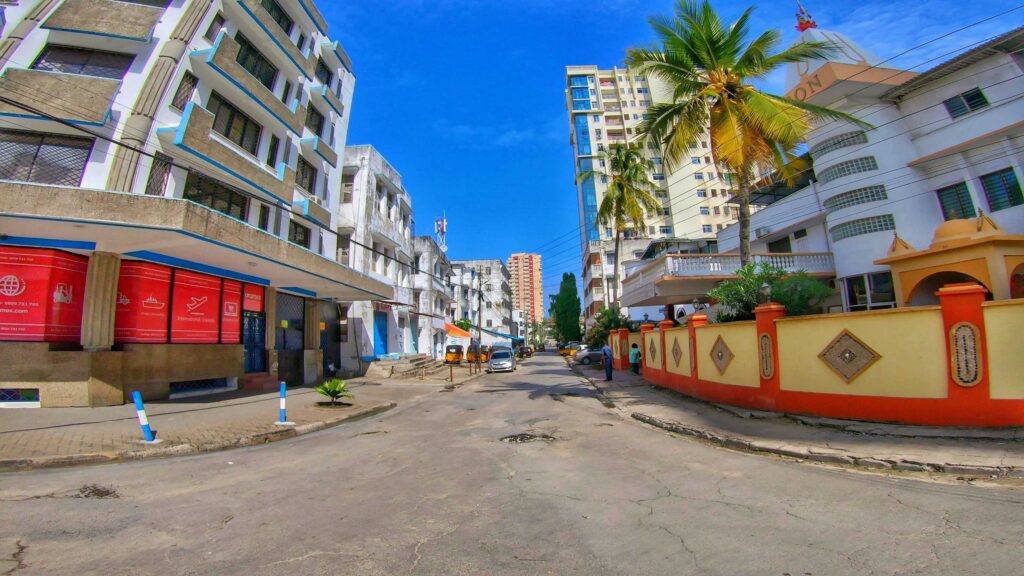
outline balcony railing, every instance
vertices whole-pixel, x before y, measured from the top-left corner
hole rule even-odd
[[[681,277],[700,276],[733,275],[741,266],[739,254],[674,254],[668,256],[667,263],[664,275]],[[829,253],[788,253],[784,254],[752,254],[752,262],[756,264],[765,263],[789,272],[828,273],[834,272],[833,256]]]
[[[379,234],[399,247],[406,254],[410,254],[409,239],[405,235],[399,225],[383,217],[376,209],[371,215],[371,232]]]

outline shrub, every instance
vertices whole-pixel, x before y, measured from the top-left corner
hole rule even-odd
[[[614,329],[626,328],[631,330],[635,329],[631,320],[620,312],[618,308],[607,308],[599,311],[595,317],[594,325],[588,330],[584,338],[584,343],[591,349],[597,349],[602,347],[607,341],[609,332]]]
[[[347,383],[339,379],[332,379],[324,382],[316,387],[315,390],[322,395],[330,398],[333,407],[339,398],[354,398],[353,394],[347,390]]]
[[[737,279],[727,280],[707,293],[707,294],[725,308],[717,315],[716,322],[728,322],[755,319],[754,310],[763,298],[760,288],[767,283],[771,290],[771,300],[784,305],[789,316],[797,316],[813,313],[815,308],[832,294],[832,289],[817,279],[803,272],[788,273],[782,269],[763,262],[758,264],[749,264],[736,271]]]

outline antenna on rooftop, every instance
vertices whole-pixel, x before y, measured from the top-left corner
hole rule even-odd
[[[446,243],[447,229],[446,213],[443,213],[443,217],[435,219],[435,225],[434,225],[437,244],[442,252],[447,252],[448,247]]]

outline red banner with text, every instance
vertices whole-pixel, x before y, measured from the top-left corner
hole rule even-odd
[[[213,276],[182,270],[177,270],[174,277],[171,328],[171,343],[218,343],[219,337],[221,279]]]
[[[223,293],[221,328],[221,343],[230,344],[236,344],[241,343],[242,312],[242,283],[234,280],[223,280]]]
[[[124,261],[120,268],[115,317],[115,343],[166,343],[168,339],[168,323],[172,273],[170,268],[144,262]]]
[[[265,291],[264,287],[251,284],[244,284],[244,292],[243,311],[264,312],[264,299]]]
[[[86,257],[49,249],[0,247],[0,341],[45,341],[76,342],[80,340],[85,283],[88,264]]]

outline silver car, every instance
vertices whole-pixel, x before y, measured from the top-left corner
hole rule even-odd
[[[493,351],[488,362],[488,372],[493,372],[512,371],[516,370],[516,360],[510,349],[500,349]]]

